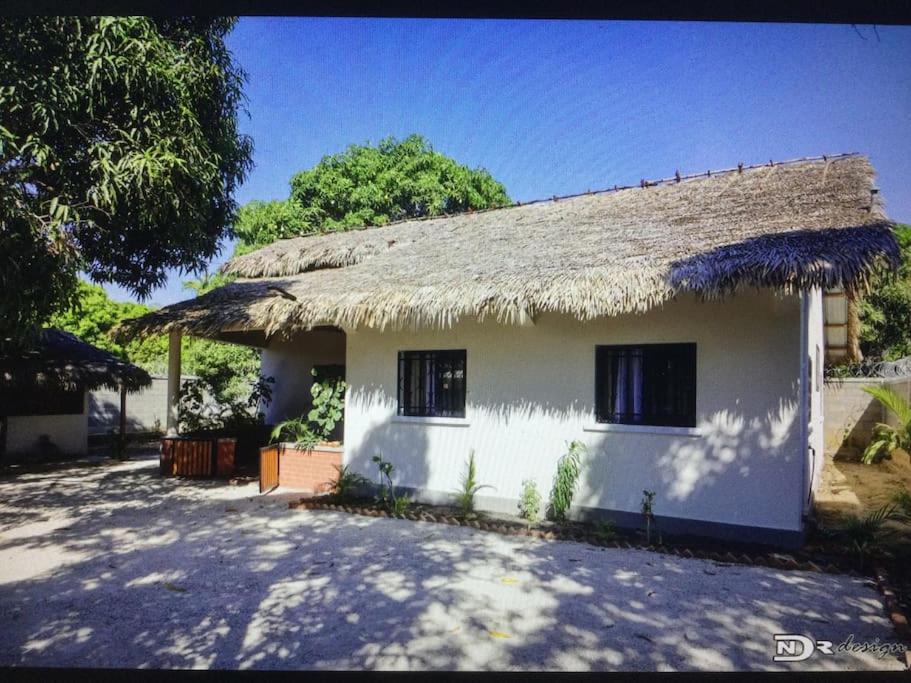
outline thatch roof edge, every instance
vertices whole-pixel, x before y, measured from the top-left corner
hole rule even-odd
[[[80,387],[90,391],[104,387],[116,390],[122,386],[132,393],[150,385],[152,381],[148,372],[110,353],[83,341],[71,333],[52,328],[43,329],[37,347],[24,353],[0,357],[0,388],[7,390],[42,385],[62,386],[71,388]]]
[[[446,292],[426,291],[394,296],[343,296],[330,306],[324,300],[300,301],[280,294],[293,278],[238,281],[207,294],[125,322],[118,328],[121,335],[139,336],[176,330],[196,336],[213,337],[225,329],[262,329],[268,334],[288,334],[326,324],[351,329],[364,326],[382,329],[415,326],[450,327],[459,317],[492,318],[508,324],[542,312],[562,312],[583,320],[646,311],[690,291],[705,299],[718,299],[749,287],[781,289],[788,292],[817,287],[863,291],[876,268],[898,266],[899,252],[891,221],[873,225],[824,231],[802,231],[761,237],[677,261],[667,271],[642,270],[633,281],[617,282],[610,272],[591,271],[565,276],[531,286],[524,283],[499,283],[493,296],[489,285],[465,283]],[[252,314],[247,299],[258,303]]]

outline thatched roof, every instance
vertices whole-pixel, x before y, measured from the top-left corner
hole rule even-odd
[[[647,310],[687,290],[711,299],[743,286],[793,289],[812,286],[862,288],[872,267],[897,263],[898,246],[874,189],[874,169],[863,155],[844,155],[746,168],[665,181],[466,214],[401,222],[387,226],[284,240],[229,262],[223,270],[246,278],[196,298],[167,307],[125,324],[123,330],[134,335],[176,329],[206,337],[226,329],[289,333],[323,324],[353,328],[358,326],[445,325],[462,316],[493,317],[504,322],[547,311],[561,311],[583,319]]]
[[[91,390],[105,387],[116,389],[123,385],[131,392],[151,384],[151,378],[146,371],[92,345],[85,343],[73,334],[56,329],[46,329],[41,332],[39,341],[35,348],[27,352],[13,355],[0,356],[0,389],[7,391],[26,389],[37,386],[58,386]]]

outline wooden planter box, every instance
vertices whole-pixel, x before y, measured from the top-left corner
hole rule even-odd
[[[260,492],[265,492],[279,486],[315,493],[323,493],[331,490],[338,475],[338,469],[342,464],[343,447],[318,445],[312,449],[302,450],[296,448],[290,443],[268,445],[260,450]]]
[[[160,473],[164,476],[175,476],[209,478],[229,478],[234,474],[236,439],[228,438],[162,437],[160,448]]]

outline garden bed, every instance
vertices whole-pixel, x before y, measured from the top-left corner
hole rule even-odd
[[[581,542],[604,547],[645,549],[679,556],[706,559],[722,563],[743,564],[800,570],[858,575],[854,558],[818,547],[786,552],[768,546],[711,539],[702,537],[661,534],[659,544],[657,532],[652,532],[652,543],[647,542],[645,531],[635,529],[615,528],[609,531],[595,524],[576,521],[565,522],[541,521],[530,524],[518,518],[476,512],[466,516],[457,507],[412,503],[406,512],[396,515],[372,498],[343,498],[330,494],[304,498],[289,503],[290,508],[313,510],[332,510],[373,517],[386,517],[464,526],[505,535],[524,536],[547,540],[560,540]]]

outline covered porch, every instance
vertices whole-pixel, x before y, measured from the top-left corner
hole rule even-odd
[[[258,409],[264,416],[262,425],[249,433],[237,434],[228,429],[218,434],[185,433],[181,431],[181,347],[185,332],[179,328],[169,330],[167,413],[166,435],[161,439],[161,473],[167,475],[204,477],[229,477],[240,472],[260,477],[260,488],[265,491],[279,485],[306,490],[323,490],[327,474],[335,474],[335,465],[341,465],[343,422],[339,423],[325,442],[301,452],[292,443],[270,444],[269,436],[274,426],[286,420],[306,417],[313,406],[311,388],[317,376],[345,379],[346,333],[338,327],[321,326],[288,335],[269,334],[263,329],[225,329],[192,336],[259,349],[262,353],[260,377],[274,379],[270,400],[260,400]]]

